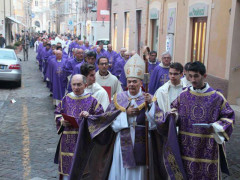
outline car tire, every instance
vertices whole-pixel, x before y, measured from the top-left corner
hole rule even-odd
[[[17,82],[17,87],[21,87],[21,80]]]

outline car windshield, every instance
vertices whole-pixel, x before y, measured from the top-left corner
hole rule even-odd
[[[16,60],[16,56],[15,56],[14,52],[8,51],[4,51],[0,50],[0,59]]]
[[[100,42],[104,44],[102,45],[108,45],[109,44],[109,40],[98,40],[97,43],[98,46]]]

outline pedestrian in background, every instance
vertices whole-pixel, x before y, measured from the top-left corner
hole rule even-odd
[[[5,43],[6,43],[5,39],[1,33],[0,36],[0,48],[4,48]]]

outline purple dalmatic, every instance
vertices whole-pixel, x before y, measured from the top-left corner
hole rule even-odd
[[[149,93],[153,95],[154,95],[154,94],[158,88],[162,86],[164,84],[169,80],[169,68],[166,68],[162,67],[159,65],[160,66],[156,66],[152,72],[150,79],[149,88]]]
[[[56,57],[54,61],[53,59],[51,63],[49,63],[49,79],[52,84],[53,99],[61,100],[64,96],[65,95],[65,91],[67,83],[67,79],[63,67],[64,69],[64,65],[66,61],[65,57],[60,60],[56,60]]]
[[[224,149],[224,143],[217,142],[217,138],[213,134],[212,128],[208,128],[201,126],[195,126],[199,123],[211,124],[212,127],[217,127],[219,135],[223,136],[223,140],[228,141],[232,133],[235,120],[234,111],[221,93],[209,87],[204,93],[200,93],[189,88],[182,92],[178,98],[171,104],[171,108],[178,113],[179,118],[177,123],[179,126],[179,131],[178,140],[180,147],[182,159],[187,176],[189,180],[204,179],[220,179],[220,167],[223,172],[228,173],[228,171]]]
[[[40,50],[42,49],[43,45],[43,44],[44,43],[40,42],[38,47],[37,50],[37,54],[36,58],[39,63],[40,57]]]
[[[87,111],[91,115],[96,115],[100,114],[104,112],[102,106],[98,103],[96,99],[94,98],[89,94],[83,94],[83,96],[77,96],[72,93],[69,93],[63,98],[61,103],[56,107],[55,114],[56,124],[58,132],[62,134],[60,140],[59,148],[57,148],[57,151],[55,157],[55,163],[59,163],[59,174],[64,175],[69,175],[75,149],[76,141],[77,143],[78,133],[78,128],[75,128],[71,126],[66,126],[63,131],[62,126],[60,121],[63,119],[62,114],[62,113],[75,117],[76,120],[79,125],[83,119],[79,117],[79,114],[83,111]]]
[[[107,57],[109,61],[109,66],[108,70],[112,73],[114,72],[114,67],[116,60],[117,53],[114,51],[109,52],[111,51],[105,51],[105,53],[103,55]]]

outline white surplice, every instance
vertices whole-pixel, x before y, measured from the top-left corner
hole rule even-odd
[[[96,82],[94,83],[86,88],[85,87],[85,92],[90,93],[93,97],[97,99],[97,100],[102,106],[104,110],[104,112],[107,108],[110,102],[109,101],[108,95],[104,88],[103,88]]]
[[[117,76],[112,75],[108,70],[108,75],[106,76],[102,76],[98,73],[100,72],[98,70],[96,73],[96,82],[100,84],[102,86],[112,87],[111,88],[111,100],[113,96],[113,95],[117,93],[119,93],[123,91],[121,86],[121,82],[115,77]]]
[[[157,99],[158,104],[159,108],[165,112],[169,112],[171,110],[170,107],[171,103],[179,96],[185,86],[184,86],[182,81],[180,81],[180,84],[175,86],[175,85],[172,84],[170,80],[167,82],[156,91],[154,95]]]

